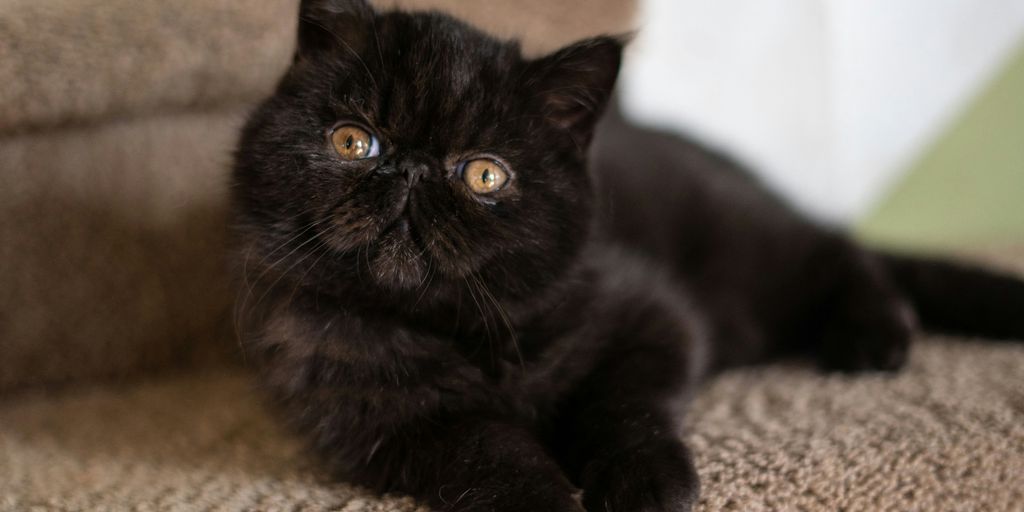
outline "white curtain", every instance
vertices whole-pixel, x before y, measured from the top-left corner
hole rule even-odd
[[[646,0],[643,5],[637,38],[631,48],[622,79],[623,103],[628,114],[661,126],[686,130],[736,155],[757,170],[767,182],[809,212],[826,221],[845,223],[867,212],[923,149],[942,131],[998,71],[1024,39],[1024,0]]]

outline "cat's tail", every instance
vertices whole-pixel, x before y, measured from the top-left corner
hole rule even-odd
[[[938,333],[973,336],[1005,340],[1024,340],[1024,280],[1007,274],[944,260],[887,253],[877,253],[896,284],[911,301],[924,330]]]

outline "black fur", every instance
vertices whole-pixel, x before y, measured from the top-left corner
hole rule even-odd
[[[683,404],[700,380],[716,369],[787,354],[814,354],[825,367],[838,370],[896,369],[904,362],[918,311],[927,327],[1006,337],[1023,337],[1024,283],[976,269],[868,252],[843,234],[821,228],[796,214],[728,159],[678,137],[631,126],[614,113],[597,123],[611,95],[620,60],[621,40],[605,37],[584,41],[542,59],[524,60],[515,44],[497,40],[439,13],[376,13],[362,1],[303,1],[296,59],[277,91],[246,124],[237,154],[233,189],[240,282],[239,317],[244,348],[288,418],[339,476],[379,491],[407,492],[442,511],[688,511],[698,498],[698,478],[677,426]],[[479,154],[505,162],[512,180],[491,196],[475,197],[458,179],[458,163]],[[381,156],[351,163],[338,158],[327,135],[338,122],[355,122],[380,137]]]

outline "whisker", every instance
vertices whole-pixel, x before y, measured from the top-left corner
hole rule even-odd
[[[247,286],[246,294],[240,302],[235,314],[236,334],[241,328],[241,321],[240,316],[243,315],[253,292],[267,273],[316,237],[315,236],[296,247],[290,252],[273,263],[269,266],[263,268],[262,272],[252,281],[249,280],[248,266],[249,258],[245,258],[243,265],[245,282]],[[300,231],[300,233],[280,244],[268,254],[263,257],[258,264],[258,266],[263,266],[271,255],[286,247],[291,243],[321,224],[326,220],[326,218],[311,223]],[[239,334],[239,342],[241,345],[241,339]]]
[[[333,30],[314,19],[307,17],[303,17],[302,20],[316,26],[329,34],[338,42],[343,45],[348,52],[362,65],[373,85],[374,90],[380,90],[373,73],[360,55],[346,42],[345,38]]]
[[[266,297],[289,272],[311,256],[314,252],[310,252],[304,255],[278,275],[278,276],[272,284],[264,290],[263,294],[259,297],[253,307],[259,306]],[[275,265],[281,262],[295,252],[311,242],[318,239],[316,236],[311,236],[310,238],[298,246],[286,256],[279,260]],[[270,271],[269,267],[266,271]]]
[[[298,233],[292,237],[278,245],[275,249],[271,251],[262,258],[258,265],[261,266],[276,253],[304,235],[313,229],[324,223],[329,218],[324,218],[310,223]],[[278,260],[267,268],[271,268],[292,254],[297,248],[290,253]],[[256,279],[257,284],[262,276],[262,275]]]
[[[241,336],[242,324],[241,316],[244,312],[246,304],[253,293],[258,282],[262,277],[263,273],[253,281],[249,270],[250,261],[252,257],[251,250],[246,249],[248,253],[242,259],[242,270],[241,275],[244,286],[244,296],[235,301],[235,306],[233,310],[233,321],[237,342],[245,359],[245,352]],[[299,233],[278,245],[268,253],[263,256],[257,266],[262,266],[269,258],[319,224],[322,220],[311,223],[299,229]],[[290,222],[311,212],[305,210],[281,220],[278,222]]]
[[[331,252],[329,244],[322,241],[311,250],[311,254],[315,254],[319,251],[319,256],[309,266],[303,274],[301,278],[297,279],[288,300],[289,304],[294,303],[294,298],[298,290],[302,285],[305,280],[323,258],[325,256]]]
[[[525,367],[525,363],[520,349],[517,335],[507,312],[479,276],[472,275],[486,296],[494,306],[509,333],[513,349],[516,354],[521,367]]]
[[[477,298],[473,288],[473,283],[466,277],[462,277],[465,283],[472,299],[477,308],[483,322],[490,357],[493,365],[495,358],[493,343],[491,336],[489,323],[487,319],[487,315]]]
[[[419,288],[422,288],[413,306],[414,311],[429,289],[429,285],[432,280],[433,276],[433,266],[432,262],[428,261],[428,265],[426,273],[424,277],[419,286]]]

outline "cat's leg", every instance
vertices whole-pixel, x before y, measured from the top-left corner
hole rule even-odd
[[[657,304],[644,304],[643,299],[629,299],[615,314],[609,314],[600,322],[608,327],[607,349],[601,362],[561,409],[553,446],[563,454],[566,469],[584,490],[583,500],[587,510],[607,512],[679,512],[691,510],[699,497],[699,481],[690,452],[681,439],[680,418],[683,401],[693,390],[705,361],[699,335],[684,325],[686,311]]]
[[[381,413],[363,414],[376,406],[353,398],[351,390],[320,389],[308,407],[317,409],[304,414],[323,428],[311,427],[314,448],[343,479],[379,492],[410,495],[433,510],[447,512],[583,512],[576,487],[570,482],[561,466],[551,457],[531,429],[503,416],[501,411],[483,409],[458,411],[442,415],[419,415],[397,423],[380,421],[388,415]],[[396,409],[415,410],[419,405],[411,401],[390,404]]]
[[[813,263],[820,273],[827,273],[826,287],[811,308],[809,314],[820,318],[808,318],[804,321],[821,326],[817,341],[812,343],[813,351],[822,367],[828,370],[847,371],[881,370],[890,371],[898,369],[905,363],[917,322],[913,307],[891,281],[880,260],[850,241],[843,239],[834,239],[829,242],[832,246],[819,261]]]
[[[275,308],[259,330],[247,337],[247,353],[261,370],[263,386],[271,392],[292,428],[305,437],[312,449],[339,478],[376,491],[409,495],[439,511],[462,512],[583,512],[573,485],[533,431],[534,410],[519,397],[494,387],[477,369],[462,358],[447,341],[387,327],[377,328],[362,320],[315,312],[315,306],[299,297],[288,303],[292,309]]]
[[[373,458],[379,458],[380,464],[369,464],[356,471],[353,481],[367,483],[378,490],[408,494],[437,511],[492,512],[583,512],[576,487],[571,484],[560,467],[527,429],[490,418],[464,419],[456,423],[409,426],[411,432],[422,429],[430,434],[413,436],[393,445],[379,447]],[[390,482],[386,486],[373,485],[383,480]]]
[[[577,498],[578,489],[570,482],[561,466],[552,458],[530,428],[506,417],[502,411],[480,408],[440,414],[419,414],[420,401],[429,401],[431,395],[447,391],[420,389],[405,402],[390,396],[385,406],[391,412],[379,412],[381,398],[375,398],[373,390],[361,391],[351,388],[323,388],[306,391],[306,397],[291,399],[289,415],[302,417],[298,427],[310,437],[314,449],[341,479],[381,493],[395,493],[408,495],[438,511],[451,512],[584,512]],[[399,421],[392,421],[398,415],[407,416]]]

